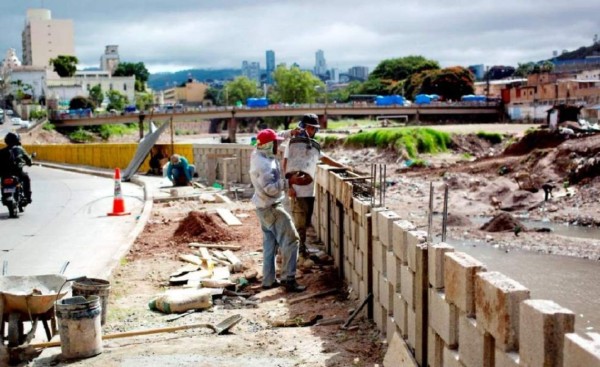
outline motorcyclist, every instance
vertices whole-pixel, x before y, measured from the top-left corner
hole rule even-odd
[[[23,186],[24,193],[27,203],[31,203],[31,181],[29,175],[23,169],[24,165],[31,166],[32,164],[32,159],[21,145],[20,136],[16,133],[10,132],[5,135],[4,141],[7,147],[0,149],[0,173],[2,177],[13,175],[19,178]]]

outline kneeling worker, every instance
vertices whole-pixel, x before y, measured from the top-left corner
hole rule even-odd
[[[167,176],[172,182],[174,186],[191,186],[191,181],[193,176],[195,172],[195,167],[189,164],[186,158],[181,156],[177,154],[173,154],[170,158],[170,162],[167,169]]]

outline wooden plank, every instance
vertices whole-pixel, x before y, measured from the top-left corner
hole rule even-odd
[[[317,293],[311,294],[306,295],[294,298],[288,300],[287,304],[295,304],[309,299],[328,295],[337,293],[340,291],[337,289],[331,289],[323,291]]]
[[[218,214],[223,220],[227,225],[231,226],[242,225],[241,221],[236,217],[234,216],[230,210],[223,208],[217,208],[216,210]]]
[[[234,245],[214,244],[206,244],[196,243],[194,242],[189,244],[189,247],[207,248],[210,249],[220,249],[231,250],[236,251],[241,249],[241,246]]]

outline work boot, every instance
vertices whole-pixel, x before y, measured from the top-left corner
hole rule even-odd
[[[285,287],[287,292],[302,292],[306,290],[306,286],[298,284],[296,280],[294,279],[292,280],[287,280],[283,283]]]
[[[276,280],[270,285],[262,285],[262,289],[267,290],[279,287],[282,285],[278,280]]]

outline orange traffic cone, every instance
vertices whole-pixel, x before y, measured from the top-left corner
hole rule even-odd
[[[113,211],[110,213],[108,213],[108,216],[120,216],[132,214],[125,211],[125,205],[121,189],[121,173],[119,168],[116,168],[114,177],[115,183],[114,195],[113,206]]]

